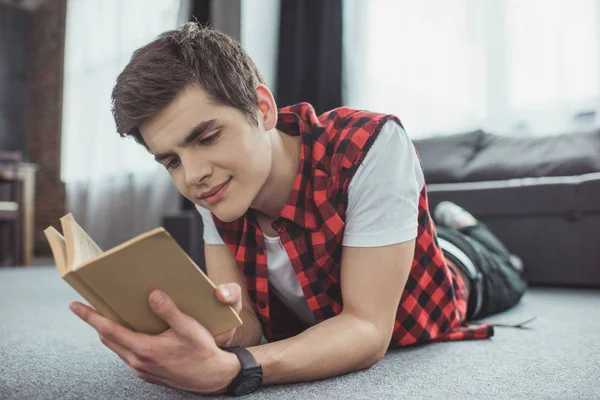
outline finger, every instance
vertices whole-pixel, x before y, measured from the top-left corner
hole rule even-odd
[[[182,337],[195,341],[199,340],[201,335],[208,335],[212,340],[212,335],[193,318],[185,314],[179,309],[171,298],[163,292],[159,290],[154,290],[149,297],[149,302],[153,312],[167,323],[171,327],[174,332]]]
[[[137,372],[134,369],[134,374],[145,382],[169,388],[171,388],[172,387],[163,382],[157,377],[153,376],[155,375],[145,373]]]
[[[69,305],[72,312],[73,312],[85,322],[95,329],[100,336],[111,341],[136,354],[143,353],[146,349],[150,336],[137,333],[132,331],[109,319],[104,317],[89,307],[79,302],[73,302]]]
[[[153,373],[153,368],[140,360],[134,359],[130,362],[126,362],[130,368],[134,375],[147,382],[167,387],[171,387],[162,381],[165,378],[164,373],[157,375],[154,371]]]
[[[236,283],[235,282],[219,285],[216,291],[217,297],[222,303],[226,304],[231,305],[238,314],[242,311],[241,287]]]
[[[132,365],[134,358],[134,354],[130,351],[124,347],[102,336],[99,336],[101,341],[105,346],[111,350],[128,365]]]
[[[222,347],[225,346],[225,347],[230,345],[230,343],[233,338],[235,333],[235,329],[230,331],[229,331],[218,335],[214,337],[215,342],[218,346]]]

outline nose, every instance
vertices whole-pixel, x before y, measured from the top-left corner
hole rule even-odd
[[[184,178],[186,186],[194,186],[199,184],[203,182],[207,177],[211,175],[211,167],[210,162],[202,157],[195,156],[191,154],[186,157],[181,159],[182,165],[184,172]]]

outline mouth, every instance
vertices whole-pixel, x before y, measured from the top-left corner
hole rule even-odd
[[[207,191],[206,191],[199,196],[198,199],[206,202],[210,204],[215,203],[220,200],[227,189],[232,178],[230,178],[223,183],[218,185]]]

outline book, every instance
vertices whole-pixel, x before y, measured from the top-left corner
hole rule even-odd
[[[44,230],[54,258],[59,275],[89,303],[100,314],[134,331],[150,334],[159,334],[170,327],[151,310],[148,300],[150,294],[155,288],[164,291],[175,303],[182,312],[191,316],[211,332],[213,336],[241,326],[242,320],[231,306],[221,303],[216,296],[216,286],[185,252],[162,226],[137,236],[107,251],[102,250],[76,221],[72,214],[68,214],[60,219],[63,234],[51,226]]]

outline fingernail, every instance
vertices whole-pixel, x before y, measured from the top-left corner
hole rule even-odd
[[[163,302],[164,300],[164,296],[160,292],[156,291],[152,294],[151,298],[151,302],[156,306],[160,306]]]
[[[79,306],[77,304],[73,303],[69,305],[70,310],[75,313],[78,314],[80,310]]]
[[[221,287],[220,289],[222,294],[225,299],[229,299],[231,296],[231,294],[228,288],[226,287]]]

